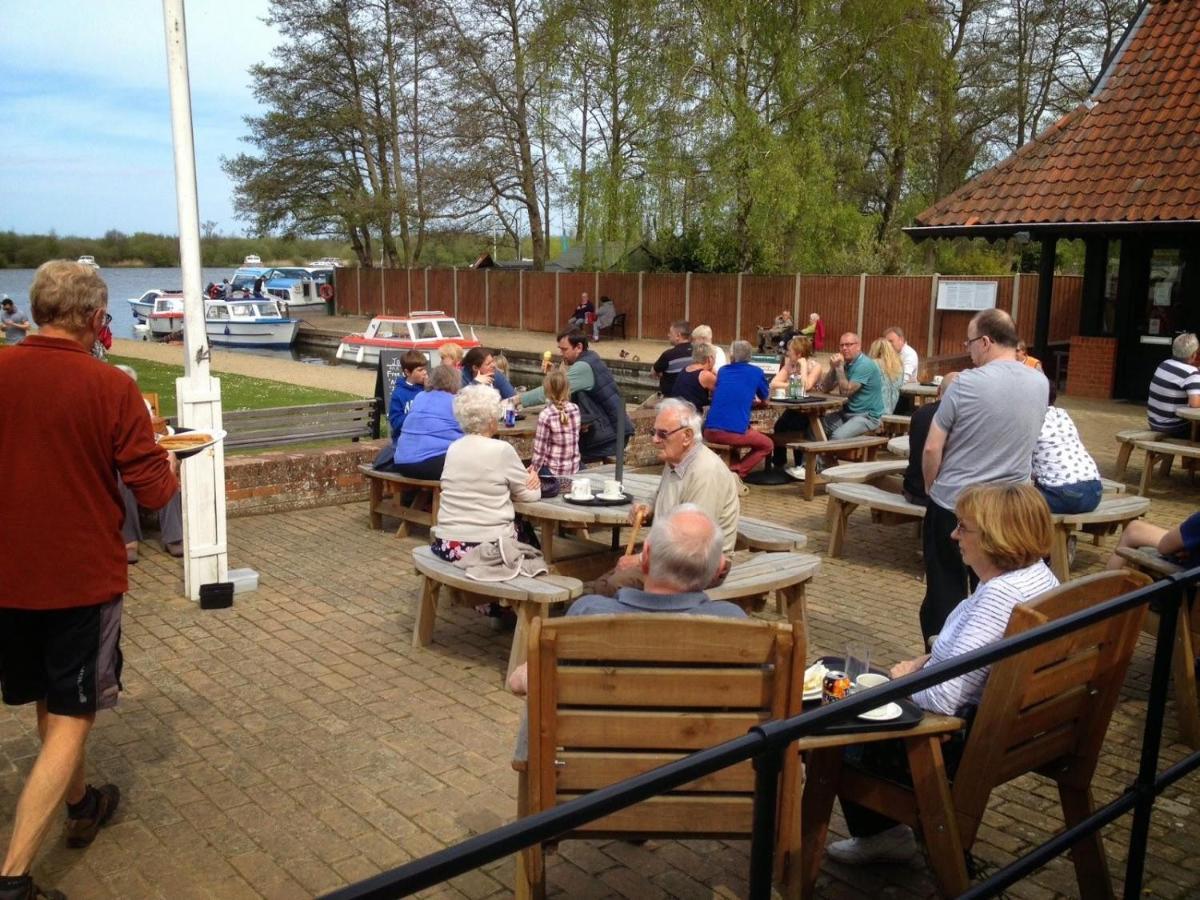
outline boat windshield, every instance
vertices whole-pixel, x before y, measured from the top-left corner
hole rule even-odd
[[[215,304],[208,307],[207,318],[217,320],[224,320],[229,319],[230,315],[228,306]]]
[[[458,338],[462,337],[462,332],[455,320],[449,319],[444,320],[439,320],[437,324],[443,338]]]
[[[277,303],[271,302],[267,303],[255,303],[249,305],[252,310],[252,315],[264,317],[278,317],[280,314]]]
[[[404,322],[390,321],[383,321],[379,323],[375,336],[381,338],[408,340],[410,339],[408,323]]]
[[[272,271],[272,278],[280,277],[290,279],[308,280],[311,276],[307,269],[296,267],[290,267],[286,268],[277,268]]]
[[[433,321],[417,321],[412,323],[414,334],[416,340],[435,340],[439,338]]]
[[[254,274],[236,274],[231,281],[231,290],[250,290],[253,286],[254,282],[258,276]]]

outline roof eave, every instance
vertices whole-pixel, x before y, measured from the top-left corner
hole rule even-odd
[[[900,229],[916,242],[931,239],[978,238],[993,240],[1009,238],[1021,233],[1026,233],[1031,237],[1079,238],[1113,233],[1187,231],[1200,231],[1200,219],[1183,220],[1028,223],[1008,223],[963,225],[911,226]]]

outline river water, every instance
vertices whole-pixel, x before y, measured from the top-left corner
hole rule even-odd
[[[150,289],[181,289],[182,276],[180,268],[107,268],[99,271],[108,286],[109,296],[109,312],[113,318],[111,326],[114,336],[121,338],[134,338],[134,318],[126,299],[139,297]],[[30,315],[28,293],[35,273],[34,269],[0,269],[0,294],[8,294],[23,313]],[[244,352],[273,357],[322,364],[327,361],[310,351],[249,349],[236,348],[237,352]],[[232,269],[222,268],[202,268],[202,286],[232,276]]]

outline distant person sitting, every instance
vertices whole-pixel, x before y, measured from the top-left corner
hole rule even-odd
[[[1051,514],[1077,514],[1091,512],[1099,505],[1103,489],[1097,464],[1083,443],[1076,427],[1069,414],[1055,405],[1057,391],[1054,382],[1049,380],[1048,406],[1033,454],[1031,476],[1034,484],[1047,501]]]
[[[794,330],[791,312],[785,309],[776,316],[771,328],[758,328],[758,348],[761,353],[769,349],[773,349],[782,341],[787,340],[785,336]]]
[[[1026,342],[1022,340],[1018,342],[1016,350],[1016,361],[1039,372],[1044,372],[1041,361],[1028,353],[1028,346]]]
[[[750,412],[755,401],[765,401],[769,396],[769,388],[764,372],[749,361],[753,351],[749,342],[738,340],[731,345],[731,362],[719,372],[713,394],[712,405],[707,415],[703,435],[707,442],[736,447],[747,447],[750,451],[745,458],[729,467],[741,480],[773,452],[774,446],[771,438],[751,427]]]
[[[711,327],[707,325],[696,325],[691,332],[691,338],[693,346],[697,344],[706,344],[712,347],[714,355],[714,362],[713,371],[717,372],[729,361],[723,348],[713,343],[713,335]]]
[[[500,395],[501,399],[509,399],[515,395],[516,391],[504,374],[497,370],[493,353],[485,348],[477,347],[468,351],[462,361],[462,383],[464,387],[474,383],[485,384],[494,388]]]
[[[714,346],[706,343],[694,343],[692,347],[692,362],[676,377],[672,396],[689,402],[698,410],[703,411],[711,403],[711,392],[715,386],[717,377],[715,370]]]
[[[1172,343],[1172,358],[1161,363],[1157,368],[1151,380],[1147,405],[1147,416],[1150,429],[1171,436],[1187,436],[1188,424],[1176,414],[1175,408],[1179,406],[1200,407],[1200,371],[1197,367],[1200,362],[1200,342],[1195,334],[1186,333],[1177,336]]]
[[[711,517],[696,505],[684,504],[655,522],[642,548],[637,564],[643,576],[643,587],[620,587],[615,597],[588,595],[576,600],[567,611],[568,616],[615,614],[659,613],[715,616],[729,618],[746,618],[746,612],[731,602],[710,600],[703,591],[713,580],[722,562],[722,533]],[[508,681],[509,689],[520,696],[528,692],[528,665],[522,664],[513,671]]]
[[[567,325],[576,329],[582,329],[586,326],[590,326],[594,320],[595,316],[595,308],[588,295],[585,291],[582,295],[579,303],[568,320]]]
[[[592,328],[592,341],[599,341],[601,331],[612,327],[614,321],[617,315],[615,305],[612,299],[606,296],[601,296],[598,308]]]
[[[830,369],[823,380],[820,389],[825,392],[836,393],[849,398],[841,408],[826,415],[823,420],[823,426],[830,440],[840,440],[860,436],[877,429],[884,410],[883,377],[877,363],[863,352],[859,335],[845,332],[841,337],[839,346],[840,352],[830,357]]]
[[[904,382],[904,372],[903,363],[899,355],[886,339],[880,338],[872,343],[868,354],[880,369],[884,416],[893,414],[900,398],[900,388]]]
[[[404,420],[411,410],[415,398],[424,391],[428,373],[427,359],[424,353],[416,350],[409,350],[401,358],[401,365],[404,377],[397,381],[389,401],[388,412],[391,440],[390,444],[382,449],[374,464],[376,469],[391,470],[394,460],[396,443],[400,436]]]
[[[677,320],[669,327],[667,338],[671,346],[661,354],[652,366],[652,372],[659,380],[661,393],[665,397],[674,396],[674,382],[679,373],[691,363],[691,326],[687,320]]]
[[[809,315],[809,323],[805,328],[801,330],[800,334],[809,337],[812,341],[815,350],[820,351],[824,350],[825,334],[825,327],[820,315],[814,312]]]
[[[946,373],[937,389],[937,399],[916,408],[911,415],[909,429],[909,457],[902,484],[902,493],[908,502],[924,506],[928,504],[928,496],[926,492],[922,464],[923,451],[931,425],[941,403],[941,399],[957,377],[957,372]]]
[[[454,413],[454,397],[462,385],[459,371],[445,366],[437,366],[429,373],[425,391],[416,395],[404,420],[400,434],[396,442],[392,470],[406,477],[427,480],[440,480],[449,446],[464,434]]]

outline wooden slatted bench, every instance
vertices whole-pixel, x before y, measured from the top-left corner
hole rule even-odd
[[[517,616],[506,676],[526,659],[529,624],[535,617],[548,615],[551,609],[579,597],[582,592],[582,581],[572,577],[548,574],[533,577],[521,576],[504,582],[487,582],[471,579],[464,570],[437,557],[426,544],[412,549],[413,562],[422,581],[414,616],[413,647],[425,647],[431,642],[440,591],[443,586],[452,590],[456,605],[471,605],[485,601],[500,601],[513,608]]]
[[[374,398],[343,402],[250,410],[233,410],[223,414],[223,426],[228,433],[224,443],[227,448],[250,448],[322,441],[343,438],[355,441],[378,438],[380,434],[380,401]]]
[[[1125,494],[1127,491],[1127,486],[1122,482],[1102,477],[1100,480],[1102,485],[1102,494]]]
[[[790,449],[799,449],[805,453],[805,476],[802,495],[806,501],[814,499],[817,484],[824,483],[824,479],[816,472],[817,460],[822,455],[831,454],[843,459],[858,461],[868,461],[873,460],[879,448],[887,444],[888,437],[864,435],[859,437],[837,440],[789,442],[786,446]]]
[[[713,600],[725,600],[737,603],[749,613],[761,609],[769,592],[775,591],[777,611],[787,617],[794,627],[806,629],[805,586],[820,567],[820,558],[812,554],[789,552],[753,553],[749,558],[733,565],[723,583],[704,592]]]
[[[772,522],[739,516],[736,549],[747,549],[756,551],[779,552],[799,551],[807,546],[807,536],[798,531],[780,526]]]
[[[895,456],[906,459],[910,456],[910,436],[907,434],[895,437],[889,440],[886,446],[887,451]]]
[[[902,459],[895,460],[880,460],[858,463],[844,463],[825,469],[820,475],[829,483],[851,483],[870,484],[892,475],[903,474],[907,468],[908,462]]]
[[[1118,432],[1115,437],[1119,446],[1117,458],[1115,475],[1118,480],[1124,480],[1127,467],[1136,441],[1155,440],[1163,435],[1148,429],[1127,429]]]
[[[905,415],[888,414],[881,417],[880,433],[890,437],[903,435],[908,433],[911,421],[911,416]]]
[[[860,506],[870,509],[873,522],[890,525],[923,520],[926,507],[910,503],[900,494],[890,492],[873,485],[856,483],[831,483],[827,488],[828,501],[831,507],[830,543],[828,553],[831,558],[838,558],[841,554],[850,514]]]
[[[370,529],[379,530],[383,529],[383,517],[388,516],[402,521],[394,536],[403,537],[409,533],[409,525],[415,523],[431,528],[436,524],[440,502],[441,482],[406,477],[395,472],[379,471],[364,463],[357,468],[368,481],[370,490],[369,501]],[[405,503],[401,494],[410,493],[409,501]]]
[[[750,449],[742,446],[735,446],[711,442],[705,439],[702,444],[723,459],[730,468],[740,462],[742,451]]]
[[[1160,475],[1168,476],[1175,456],[1188,460],[1200,460],[1200,446],[1178,438],[1179,443],[1169,440],[1135,440],[1133,446],[1144,451],[1146,455],[1140,482],[1139,492],[1143,497],[1147,496],[1152,478],[1152,472],[1155,464],[1161,460],[1162,464]]]
[[[1103,498],[1096,509],[1088,513],[1051,515],[1054,529],[1050,566],[1055,575],[1064,583],[1069,577],[1068,541],[1071,534],[1078,530],[1094,535],[1098,543],[1100,536],[1122,529],[1130,522],[1144,515],[1149,508],[1149,498],[1124,495]]]

